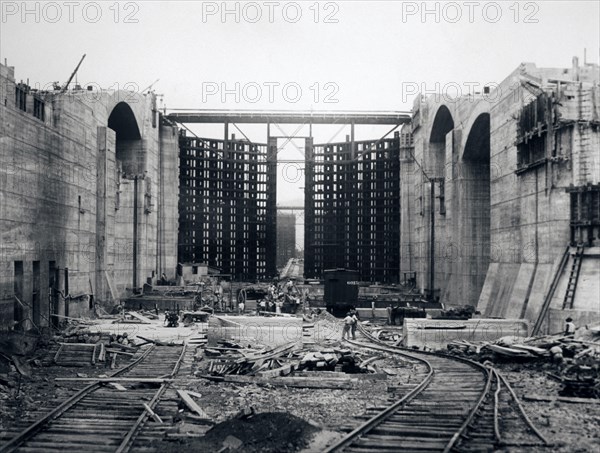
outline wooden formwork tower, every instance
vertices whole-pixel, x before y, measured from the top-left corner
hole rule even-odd
[[[276,225],[276,150],[269,150],[267,145],[240,140],[221,140],[186,136],[183,130],[180,136],[180,194],[179,211],[180,215],[178,250],[179,261],[183,263],[204,263],[220,269],[223,274],[231,274],[233,279],[247,281],[261,280],[275,275],[275,253],[274,249]]]
[[[357,270],[362,281],[396,283],[399,276],[400,230],[400,139],[398,133],[393,139],[335,143],[312,146],[310,156],[307,152],[305,231],[305,275],[310,278],[321,278],[324,270],[340,268]]]

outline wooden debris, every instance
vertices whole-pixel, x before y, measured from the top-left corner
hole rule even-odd
[[[111,353],[116,354],[120,354],[129,356],[133,356],[136,354],[119,350],[106,348],[105,351]]]
[[[513,344],[510,348],[516,349],[523,350],[531,353],[535,355],[543,356],[549,354],[547,350],[545,349],[531,346],[519,344]]]
[[[55,378],[54,381],[72,381],[91,382],[89,381],[98,382],[104,382],[108,383],[117,382],[148,383],[153,383],[160,384],[168,382],[171,382],[175,379],[161,378],[135,378],[113,377],[102,378],[86,377],[79,378],[79,377],[72,378],[66,377],[68,378]]]
[[[127,311],[126,314],[140,321],[140,323],[147,324],[153,324],[152,320],[142,315],[135,311]]]
[[[288,377],[266,378],[247,376],[224,376],[220,377],[212,376],[201,376],[207,379],[219,382],[227,382],[245,384],[250,384],[293,387],[300,388],[331,389],[351,389],[355,387],[359,381],[357,378],[322,378],[300,377]]]
[[[153,419],[155,421],[162,424],[163,422],[161,418],[145,403],[142,403],[145,409],[150,415]]]
[[[104,343],[99,343],[100,349],[100,351],[98,355],[98,361],[101,362],[105,362],[106,350]]]
[[[297,365],[293,364],[288,364],[281,367],[270,370],[268,370],[257,372],[257,375],[261,377],[267,378],[271,377],[286,376],[293,372],[296,368]]]
[[[512,357],[522,357],[520,358],[529,357],[533,357],[533,355],[527,351],[491,344],[485,346],[497,354]]]
[[[66,366],[81,366],[94,365],[96,361],[96,352],[99,347],[97,343],[61,343],[54,357],[54,361],[57,365]]]
[[[113,349],[119,349],[126,352],[130,352],[135,353],[138,349],[135,347],[130,346],[119,343],[114,342],[110,342],[107,346]]]
[[[177,390],[177,393],[188,408],[202,418],[207,419],[211,419],[208,415],[192,398],[190,392],[183,390]],[[195,396],[199,394],[194,393]]]
[[[524,395],[522,399],[530,401],[551,402],[563,402],[567,403],[588,404],[600,404],[600,399],[591,398],[571,397],[564,397],[560,396],[556,397],[549,396],[535,395]]]

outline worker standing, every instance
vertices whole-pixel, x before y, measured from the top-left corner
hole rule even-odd
[[[391,303],[386,309],[387,313],[388,323],[388,325],[392,325],[392,311],[393,309]]]
[[[351,329],[352,339],[355,340],[355,333],[357,329],[358,321],[358,313],[355,308],[352,308],[350,312],[352,319]]]
[[[239,314],[243,314],[245,309],[245,305],[244,302],[241,302],[238,304]]]
[[[347,337],[349,337],[351,328],[353,323],[353,317],[349,311],[343,321],[344,322],[343,327],[342,336],[342,340],[343,340]]]
[[[260,304],[259,302],[260,309],[260,313],[263,313],[267,311],[267,301],[266,303],[265,299],[261,299]]]
[[[564,335],[568,336],[572,336],[574,335],[576,330],[576,326],[573,322],[573,319],[570,317],[568,317],[565,322],[565,324]]]

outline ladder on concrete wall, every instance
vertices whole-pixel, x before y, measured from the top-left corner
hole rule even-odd
[[[548,292],[546,295],[532,332],[532,336],[538,335],[547,313],[555,292],[557,286],[565,266],[568,260],[570,250],[570,246],[567,246],[564,252],[559,265],[555,273]]]
[[[575,254],[573,256],[573,261],[566,291],[563,303],[563,309],[572,309],[576,290],[582,263],[584,247],[578,244]]]

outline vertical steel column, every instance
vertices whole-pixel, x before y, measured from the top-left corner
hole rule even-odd
[[[435,177],[430,180],[430,224],[431,231],[430,232],[430,289],[431,299],[433,302],[434,296],[435,272],[435,206]]]
[[[134,183],[133,218],[133,289],[138,288],[137,284],[138,280],[137,278],[138,252],[138,175],[134,175]]]

